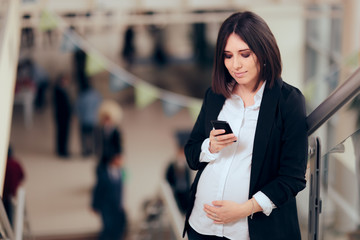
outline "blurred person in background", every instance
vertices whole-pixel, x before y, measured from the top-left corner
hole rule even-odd
[[[36,85],[36,93],[34,102],[36,109],[41,110],[45,107],[46,103],[46,93],[49,86],[49,80],[50,78],[48,72],[41,66],[35,62],[33,62],[32,67],[32,77]]]
[[[69,91],[70,80],[67,75],[60,74],[57,78],[54,86],[53,95],[54,112],[54,116],[56,131],[56,151],[57,155],[64,158],[69,157],[68,144],[69,135],[72,113],[72,102],[70,98]]]
[[[162,67],[166,65],[168,61],[168,58],[165,47],[165,29],[163,26],[159,25],[149,25],[148,28],[149,32],[151,35],[153,39],[154,43],[153,48],[152,59],[156,65],[157,66],[161,68]],[[154,14],[151,12],[147,13],[150,14]]]
[[[49,84],[49,75],[47,71],[33,60],[29,57],[28,57],[26,58],[25,58],[19,62],[18,70],[18,74],[17,78],[21,80],[27,79],[32,82],[35,88],[35,94],[34,105],[37,110],[41,110],[45,107],[46,103],[46,92],[48,88]]]
[[[166,170],[166,179],[171,187],[176,201],[179,209],[182,214],[185,214],[189,204],[189,197],[191,180],[190,179],[190,170],[186,162],[184,151],[184,147],[191,133],[187,131],[177,131],[176,134],[177,146],[177,150],[175,158],[171,161]]]
[[[30,21],[32,16],[29,14],[24,14],[22,17],[23,26],[21,30],[21,47],[27,48],[31,49],[34,45],[34,30],[32,26],[31,28],[31,24]]]
[[[128,68],[132,68],[131,67],[134,61],[135,53],[134,31],[134,27],[132,26],[128,26],[125,32],[123,45],[121,53],[122,58],[125,60]]]
[[[226,239],[247,240],[251,239],[288,240],[301,240],[295,196],[307,185],[305,177],[307,158],[307,133],[305,101],[301,91],[281,80],[281,56],[275,38],[264,20],[253,12],[240,12],[233,14],[223,22],[220,28],[216,46],[212,85],[206,93],[201,110],[185,148],[186,157],[190,168],[198,171],[192,187],[191,198],[191,205],[187,213],[184,232],[187,231],[189,240],[208,239]],[[213,129],[210,120],[221,120],[229,122],[233,132],[226,134],[224,129]]]
[[[76,111],[78,118],[79,122],[80,134],[82,156],[87,157],[95,152],[95,129],[97,125],[98,117],[98,110],[102,100],[100,93],[96,90],[89,84],[87,84],[78,95],[75,106],[76,106]]]
[[[97,130],[96,137],[96,150],[98,157],[100,163],[107,160],[111,154],[116,150],[113,149],[120,149],[118,150],[121,154],[123,149],[122,137],[122,133],[120,128],[120,124],[122,117],[122,109],[120,105],[116,101],[107,99],[101,103],[98,113],[99,119],[99,126]]]
[[[125,239],[126,227],[127,223],[123,200],[123,194],[124,190],[123,186],[124,180],[124,174],[123,167],[124,161],[122,151],[122,147],[117,141],[116,144],[112,144],[112,147],[108,149],[107,153],[101,160],[96,169],[96,184],[93,190],[92,205],[93,210],[101,215],[102,223],[102,230],[99,237],[99,240],[118,240]]]
[[[192,27],[193,27],[193,38],[192,36],[193,41],[193,45],[194,57],[199,67],[211,67],[213,58],[212,51],[210,51],[210,45],[207,40],[207,25],[204,23],[194,23]],[[204,11],[195,11],[198,13],[202,13]]]
[[[19,187],[23,182],[25,178],[25,174],[23,169],[21,165],[17,159],[15,157],[11,146],[9,146],[8,151],[6,168],[5,172],[5,176],[3,194],[3,200],[4,206],[10,222],[13,226],[13,220],[14,214],[13,203],[17,193]]]
[[[108,154],[108,158],[104,159],[96,168],[96,184],[93,190],[92,205],[93,210],[101,215],[102,223],[102,230],[99,237],[99,240],[119,240],[124,239],[127,225],[126,214],[123,204],[123,173],[122,169],[124,160],[119,148],[117,149],[113,149],[114,152]]]
[[[76,48],[73,55],[74,76],[75,81],[76,79],[77,88],[78,92],[81,92],[84,87],[88,85],[88,80],[85,69],[86,67],[86,61],[87,57],[86,52],[79,48]],[[75,31],[73,28],[72,31]]]

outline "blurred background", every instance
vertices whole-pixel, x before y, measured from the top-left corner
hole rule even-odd
[[[360,1],[354,0],[224,0],[132,0],[0,0],[0,139],[0,168],[1,192],[7,188],[5,179],[9,158],[8,150],[11,145],[11,157],[21,173],[17,178],[16,190],[10,201],[16,210],[10,225],[18,239],[96,239],[101,227],[101,220],[91,207],[92,193],[96,180],[95,168],[100,160],[93,146],[86,147],[89,136],[86,126],[98,127],[97,112],[101,103],[110,100],[117,103],[123,115],[115,124],[122,134],[123,161],[123,204],[129,218],[126,239],[181,239],[183,215],[177,205],[167,177],[168,166],[176,159],[181,148],[179,133],[190,131],[200,110],[203,95],[211,83],[212,64],[217,33],[221,23],[233,12],[251,10],[265,19],[277,39],[283,62],[283,80],[301,89],[306,98],[308,114],[315,110],[334,90],[358,70],[360,59]],[[323,205],[320,221],[320,239],[360,239],[358,231],[360,225],[358,179],[359,143],[355,139],[359,135],[360,97],[352,98],[312,135],[321,137],[324,166],[322,173]],[[304,239],[308,239],[309,189],[307,188],[298,195],[298,210]],[[7,232],[7,218],[0,206],[2,236]]]

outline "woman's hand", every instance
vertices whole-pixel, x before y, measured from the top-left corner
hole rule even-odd
[[[210,133],[209,140],[210,138],[210,142],[209,151],[212,153],[216,153],[218,152],[227,146],[228,146],[234,143],[237,139],[233,133],[224,135],[220,135],[226,132],[222,129],[215,130],[214,128]]]
[[[254,212],[259,210],[257,208],[252,205],[255,203],[253,203],[249,200],[242,204],[237,203],[233,201],[221,200],[223,201],[214,201],[212,202],[213,206],[206,204],[204,206],[204,210],[209,218],[213,220],[215,224],[224,224],[231,223],[237,221],[242,218],[244,218],[250,215]],[[254,202],[256,202],[255,199]]]

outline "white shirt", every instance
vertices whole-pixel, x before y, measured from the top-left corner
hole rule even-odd
[[[233,144],[214,154],[209,152],[209,138],[205,139],[202,145],[202,150],[200,156],[200,162],[209,162],[199,179],[194,206],[189,221],[191,227],[201,234],[208,235],[214,235],[231,239],[242,240],[248,240],[249,236],[247,218],[240,219],[239,221],[229,224],[214,224],[212,220],[207,217],[203,209],[205,204],[212,205],[212,201],[217,200],[230,200],[239,203],[243,203],[248,200],[253,144],[259,111],[265,84],[264,82],[262,86],[258,91],[254,97],[254,105],[245,108],[242,100],[239,96],[234,94],[226,100],[218,116],[218,120],[227,120],[238,140]],[[264,214],[269,215],[275,206],[265,194],[258,192],[253,196],[263,209]]]

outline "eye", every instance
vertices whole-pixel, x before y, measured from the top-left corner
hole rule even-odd
[[[246,52],[242,52],[241,55],[242,57],[247,58],[249,57],[251,53],[250,52],[250,51]]]
[[[224,56],[224,58],[229,59],[233,56],[230,54],[225,53]]]

